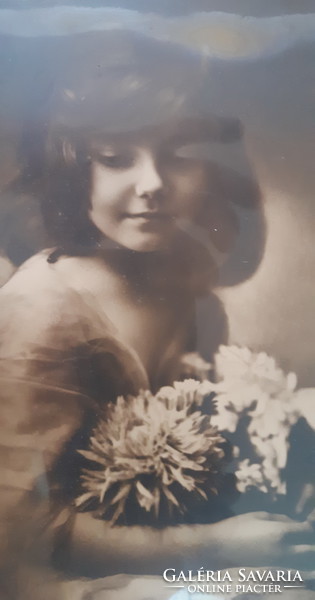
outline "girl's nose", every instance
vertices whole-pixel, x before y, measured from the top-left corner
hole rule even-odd
[[[144,156],[139,167],[139,174],[137,182],[135,187],[136,189],[136,193],[138,197],[153,197],[154,194],[163,188],[163,180],[157,166],[154,156],[148,155]]]

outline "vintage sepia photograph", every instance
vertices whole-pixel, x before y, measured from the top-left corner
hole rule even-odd
[[[0,600],[209,600],[282,598],[290,600],[315,600],[315,318],[314,108],[315,6],[311,2],[224,0],[157,2],[32,2],[0,2],[0,458]]]

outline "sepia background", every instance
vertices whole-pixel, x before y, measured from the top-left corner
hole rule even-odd
[[[3,51],[0,67],[1,96],[0,111],[0,182],[3,187],[17,175],[16,147],[26,109],[31,106],[36,83],[48,68],[49,41],[53,36],[92,30],[100,30],[121,27],[135,29],[166,40],[170,39],[199,49],[216,61],[221,60],[221,68],[213,71],[213,83],[208,100],[214,113],[240,117],[244,126],[247,155],[255,171],[262,193],[266,227],[266,239],[263,256],[254,273],[236,284],[223,275],[218,294],[223,302],[229,323],[229,342],[273,353],[285,368],[297,371],[301,385],[314,385],[315,289],[315,251],[314,247],[315,215],[314,195],[315,185],[315,12],[314,2],[246,1],[147,2],[134,0],[127,2],[91,2],[89,7],[75,6],[76,2],[67,2],[67,8],[60,2],[0,2],[0,32]],[[241,270],[248,260],[246,242],[254,215],[240,214],[243,234],[235,251],[227,260],[229,273]],[[37,227],[37,217],[28,206],[21,206],[21,211],[14,214],[14,227],[31,236]],[[233,169],[242,171],[242,162],[236,150],[232,147],[219,158],[227,161]],[[12,269],[3,252],[1,279],[5,281]],[[45,38],[47,43],[38,45],[38,37]],[[1,207],[0,217],[7,208]]]

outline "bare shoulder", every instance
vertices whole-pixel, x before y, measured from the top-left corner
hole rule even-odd
[[[49,344],[56,347],[69,341],[73,338],[83,337],[84,321],[88,319],[82,298],[72,287],[70,282],[63,276],[58,265],[50,264],[47,260],[50,251],[43,251],[26,261],[0,290],[0,331],[2,346],[8,349],[14,346],[14,353],[19,343],[21,347],[32,344]]]
[[[16,294],[26,297],[32,297],[36,299],[40,293],[50,291],[55,298],[58,294],[65,294],[68,287],[60,276],[56,265],[48,263],[49,250],[44,250],[30,258],[19,267],[1,289],[1,295]],[[45,300],[49,300],[48,296]]]

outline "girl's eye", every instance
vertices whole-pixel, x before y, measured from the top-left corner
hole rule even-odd
[[[108,152],[104,153],[102,152],[97,154],[95,158],[101,164],[107,167],[114,169],[126,169],[132,167],[135,161],[135,157],[133,153],[129,152]]]

